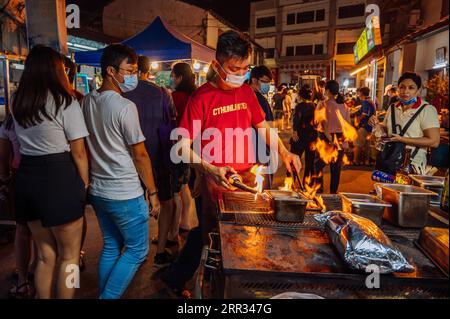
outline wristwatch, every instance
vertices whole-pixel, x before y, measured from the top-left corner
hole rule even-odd
[[[149,198],[150,197],[154,196],[158,194],[158,191],[157,190],[153,192],[148,194]]]

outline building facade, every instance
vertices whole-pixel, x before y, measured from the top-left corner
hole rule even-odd
[[[448,68],[448,0],[382,0],[377,2],[380,8],[380,24],[382,39],[382,45],[376,47],[370,52],[352,69],[351,74],[356,77],[357,86],[367,86],[372,89],[372,97],[382,101],[385,87],[390,84],[397,85],[399,77],[406,71],[418,72],[422,77],[424,83],[438,72],[445,73]],[[426,97],[427,91],[423,90],[422,94]],[[443,62],[436,62],[439,58]]]
[[[250,26],[250,35],[255,38],[256,42],[265,48],[265,64],[276,71],[280,83],[296,83],[299,77],[306,74],[313,74],[328,78],[334,78],[353,87],[355,80],[348,73],[354,67],[353,47],[365,26],[365,1],[359,0],[323,0],[313,1],[291,0],[268,0],[251,3]]]

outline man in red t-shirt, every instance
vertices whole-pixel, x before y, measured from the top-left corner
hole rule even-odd
[[[227,178],[229,174],[239,173],[247,185],[254,186],[254,176],[249,171],[257,161],[254,152],[254,140],[250,134],[253,127],[259,130],[263,129],[262,139],[272,146],[271,150],[277,149],[278,153],[290,172],[293,165],[298,173],[302,167],[299,157],[289,152],[285,147],[276,133],[271,131],[253,89],[244,83],[246,76],[249,71],[249,61],[251,54],[251,46],[249,42],[234,31],[229,31],[224,33],[219,37],[216,54],[216,59],[212,63],[207,76],[208,82],[195,91],[190,98],[180,123],[179,135],[183,136],[177,145],[182,147],[175,150],[175,154],[181,155],[184,162],[189,162],[193,168],[204,176],[201,193],[202,209],[198,213],[200,227],[191,231],[186,244],[177,260],[170,267],[163,279],[172,289],[181,289],[197,269],[201,255],[203,243],[207,239],[206,235],[213,230],[216,223],[217,200],[219,192],[228,189],[233,189]],[[200,142],[196,141],[201,138]]]
[[[250,169],[255,165],[254,142],[250,133],[253,127],[259,130],[264,129],[263,140],[277,147],[282,160],[290,172],[293,165],[298,172],[301,167],[300,159],[286,149],[276,133],[270,131],[270,127],[265,120],[265,116],[251,87],[245,84],[246,76],[249,71],[249,62],[252,51],[250,43],[236,32],[230,31],[219,36],[216,54],[216,59],[211,63],[211,67],[208,73],[208,82],[199,88],[191,97],[181,120],[180,127],[186,133],[180,143],[184,145],[183,160],[192,163],[191,165],[204,174],[206,178],[205,189],[203,201],[213,205],[217,199],[216,194],[217,188],[213,184],[217,185],[224,189],[233,189],[227,178],[229,174],[238,173],[245,178]],[[201,151],[197,142],[192,142],[201,137]],[[203,211],[203,215],[209,215],[209,211]]]

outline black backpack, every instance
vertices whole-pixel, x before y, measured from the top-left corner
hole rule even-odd
[[[397,172],[401,167],[404,161],[404,157],[406,145],[401,142],[389,142],[384,145],[384,147],[377,157],[376,164],[376,170],[378,170],[395,176]],[[398,125],[396,124],[394,104],[391,104],[391,114],[392,132],[397,135],[397,126],[399,126],[401,130],[399,134],[400,136],[404,136],[409,128],[413,123],[414,121],[428,104],[424,104],[414,115],[407,123],[403,129]],[[411,159],[413,159],[417,154],[420,148],[416,147],[411,154]]]

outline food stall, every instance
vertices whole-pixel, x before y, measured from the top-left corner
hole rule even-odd
[[[219,221],[217,231],[210,234],[210,245],[205,247],[197,282],[197,298],[272,298],[284,293],[312,294],[324,298],[449,298],[448,264],[449,260],[448,234],[449,214],[435,205],[430,205],[430,199],[438,194],[419,186],[391,184],[376,184],[377,195],[340,193],[336,195],[325,194],[319,195],[301,190],[265,191],[259,194],[242,191],[226,191],[219,194],[217,217]],[[400,265],[402,257],[407,271],[377,271],[381,258],[394,260],[395,253],[399,258],[393,264]],[[324,216],[329,211],[326,223],[320,222],[320,216]],[[363,265],[365,258],[373,261],[374,265]],[[380,257],[384,248],[387,254]],[[359,222],[353,224],[352,218]]]

